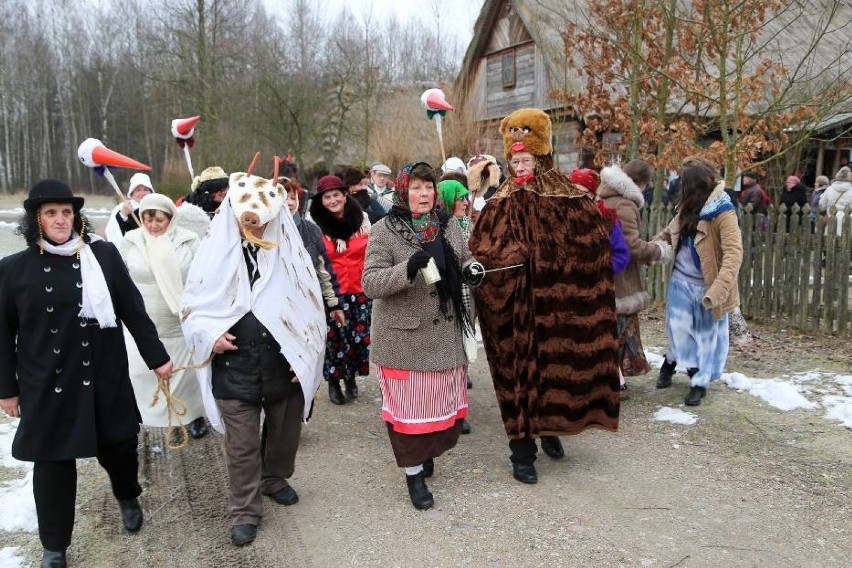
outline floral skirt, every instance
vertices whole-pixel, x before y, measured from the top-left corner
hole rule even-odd
[[[336,380],[353,378],[357,375],[365,376],[369,375],[369,351],[372,301],[362,293],[347,293],[342,295],[343,302],[342,307],[346,320],[345,324],[341,326],[332,320],[330,314],[327,315],[328,329],[324,367],[324,376],[326,380]]]
[[[641,340],[638,314],[618,314],[617,319],[617,328],[619,344],[619,362],[623,376],[636,376],[645,374],[650,371],[651,367],[646,358]]]

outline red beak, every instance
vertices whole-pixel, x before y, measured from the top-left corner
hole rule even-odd
[[[201,117],[200,115],[195,116],[183,119],[179,119],[178,123],[176,124],[176,128],[177,132],[186,137],[192,130],[196,124],[200,121]]]
[[[454,109],[446,100],[442,98],[436,93],[430,93],[426,99],[426,105],[429,110],[436,110],[434,109],[442,110],[453,111]]]

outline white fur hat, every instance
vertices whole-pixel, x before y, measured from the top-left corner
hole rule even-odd
[[[148,188],[155,193],[150,177],[146,174],[140,172],[136,172],[130,179],[128,186],[127,196],[130,197],[134,189],[140,185]]]

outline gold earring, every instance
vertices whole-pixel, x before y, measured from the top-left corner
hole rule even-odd
[[[80,250],[84,243],[84,239],[86,228],[85,223],[81,223],[81,231],[76,252],[76,256],[78,261],[80,260]]]

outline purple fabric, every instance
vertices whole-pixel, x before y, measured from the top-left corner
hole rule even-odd
[[[612,253],[613,273],[618,274],[624,271],[630,263],[631,257],[630,251],[625,241],[620,222],[617,220],[610,234],[610,241]]]

